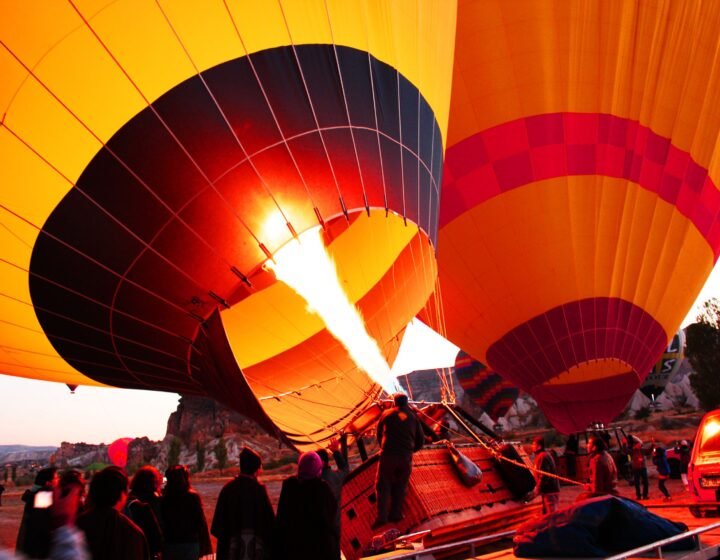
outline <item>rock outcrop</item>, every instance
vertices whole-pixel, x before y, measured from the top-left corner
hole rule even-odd
[[[199,457],[204,459],[204,470],[219,468],[216,453],[218,446],[224,443],[227,453],[227,466],[237,466],[240,452],[243,446],[251,447],[263,456],[265,467],[292,461],[297,456],[294,451],[281,444],[275,436],[268,434],[253,421],[239,413],[209,398],[192,396],[182,396],[177,409],[169,418],[167,432],[152,463],[160,468],[164,468],[173,452],[179,454],[178,461],[197,470]]]

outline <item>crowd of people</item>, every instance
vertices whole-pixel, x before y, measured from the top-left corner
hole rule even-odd
[[[330,446],[330,451],[306,452],[299,456],[296,474],[283,481],[276,512],[273,508],[266,487],[257,479],[263,468],[260,455],[246,446],[239,454],[240,474],[221,489],[210,527],[206,520],[200,495],[192,489],[188,469],[183,466],[171,466],[165,473],[165,486],[160,471],[151,466],[141,467],[130,480],[124,470],[116,466],[107,467],[93,476],[86,499],[83,474],[72,469],[59,477],[55,467],[38,471],[34,486],[22,496],[25,505],[15,548],[22,558],[118,560],[196,560],[213,553],[210,534],[217,538],[216,560],[277,560],[291,558],[313,558],[317,560],[336,560],[340,559],[340,493],[349,468],[336,440]],[[412,468],[412,456],[424,443],[422,425],[409,405],[406,394],[393,395],[394,403],[380,418],[377,432],[380,454],[376,485],[378,508],[375,527],[401,520],[404,497]],[[338,468],[330,467],[330,452]]]
[[[17,540],[16,550],[20,558],[49,558],[56,560],[196,560],[213,553],[210,534],[217,538],[217,560],[276,560],[294,557],[336,560],[340,558],[340,522],[338,500],[347,465],[335,447],[333,454],[340,468],[336,470],[329,465],[329,453],[306,452],[299,456],[297,474],[283,481],[277,512],[273,509],[266,488],[257,478],[263,468],[260,455],[246,447],[240,452],[240,474],[224,486],[220,493],[210,529],[206,520],[200,495],[192,489],[188,469],[183,466],[173,466],[165,472],[166,484],[157,469],[148,465],[140,468],[130,480],[124,470],[112,465],[93,475],[86,498],[83,474],[72,469],[59,477],[56,468],[45,468],[38,472],[33,486],[21,497],[25,505]],[[9,559],[0,552],[0,560]]]
[[[213,553],[210,535],[217,537],[217,560],[276,560],[294,557],[334,560],[340,559],[340,493],[349,468],[335,441],[329,449],[300,454],[296,474],[283,481],[276,512],[265,487],[258,478],[263,469],[260,455],[245,446],[239,456],[240,474],[222,488],[209,528],[200,495],[193,490],[188,469],[178,464],[165,471],[165,485],[159,471],[150,465],[140,468],[130,480],[120,467],[109,466],[92,477],[86,499],[83,474],[72,469],[59,476],[55,467],[40,470],[33,486],[21,496],[25,505],[17,539],[17,552],[24,558],[115,560],[196,560]],[[394,404],[381,415],[377,430],[380,454],[376,479],[377,515],[372,529],[403,519],[403,501],[412,469],[413,455],[425,442],[423,427],[403,393],[394,394]],[[622,443],[619,454],[630,464],[637,500],[648,499],[649,486],[647,464],[651,457],[658,470],[658,488],[667,501],[671,497],[664,483],[671,473],[665,450],[660,445],[644,446],[639,438],[629,434]],[[609,494],[617,494],[618,466],[608,451],[606,432],[587,436],[588,480],[578,500]],[[556,453],[547,449],[542,435],[533,440],[535,491],[542,499],[542,514],[553,513],[558,507],[560,492]],[[578,440],[571,435],[565,453],[568,476],[573,476],[577,470]],[[691,449],[684,440],[678,450],[684,483]],[[330,452],[339,468],[330,467]]]
[[[648,461],[652,460],[657,470],[658,489],[666,502],[672,499],[666,485],[666,480],[672,475],[665,448],[654,441],[647,447],[637,436],[630,434],[625,437],[617,454],[622,460],[622,464],[629,465],[637,501],[648,500],[649,493]],[[577,501],[607,494],[618,494],[617,487],[619,465],[609,451],[610,438],[608,432],[599,432],[587,436],[587,481]],[[536,481],[536,493],[542,498],[543,514],[554,512],[558,504],[560,487],[555,453],[545,450],[545,442],[541,435],[533,440],[531,448],[534,455],[534,463],[533,467]],[[564,455],[567,476],[572,479],[576,478],[579,452],[579,441],[575,434],[568,437]],[[683,440],[674,448],[679,462],[679,470],[683,483],[687,487],[687,471],[690,458],[690,448],[687,441]]]

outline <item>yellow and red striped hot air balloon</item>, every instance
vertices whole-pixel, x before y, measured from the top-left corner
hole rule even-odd
[[[660,355],[694,301],[720,254],[720,104],[720,2],[637,2],[592,0],[575,2],[463,0],[459,4],[452,97],[442,192],[438,261],[447,338],[533,396],[554,425],[564,433],[585,428],[590,421],[609,421],[622,409]]]
[[[348,352],[295,292],[262,267],[288,241],[311,228],[320,228],[348,298],[364,317],[365,327],[386,360],[392,363],[407,323],[423,307],[437,280],[434,248],[452,69],[456,6],[441,0],[385,2],[301,0],[184,3],[120,0],[6,2],[0,20],[0,222],[0,373],[78,384],[97,384],[211,395],[270,427],[275,426],[296,446],[313,446],[335,435],[382,392],[379,384],[356,366]]]

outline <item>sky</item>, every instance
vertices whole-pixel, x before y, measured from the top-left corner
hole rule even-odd
[[[179,395],[172,393],[91,387],[79,387],[73,395],[64,384],[24,379],[0,375],[0,445],[15,444],[57,446],[63,441],[94,443],[109,443],[120,437],[137,437],[146,436],[153,440],[164,438],[169,415],[176,409]],[[408,328],[392,371],[397,375],[416,370],[453,366],[458,349],[418,321]],[[701,304],[712,297],[720,297],[720,266],[716,266],[682,325],[694,323]]]

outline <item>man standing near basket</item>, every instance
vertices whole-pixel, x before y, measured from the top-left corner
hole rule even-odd
[[[371,526],[376,529],[389,521],[396,522],[403,519],[402,509],[405,495],[412,468],[412,454],[423,446],[424,435],[421,423],[409,406],[407,394],[399,393],[393,394],[394,406],[383,413],[377,425],[377,436],[381,449],[376,482],[377,504],[378,509],[376,521]]]

